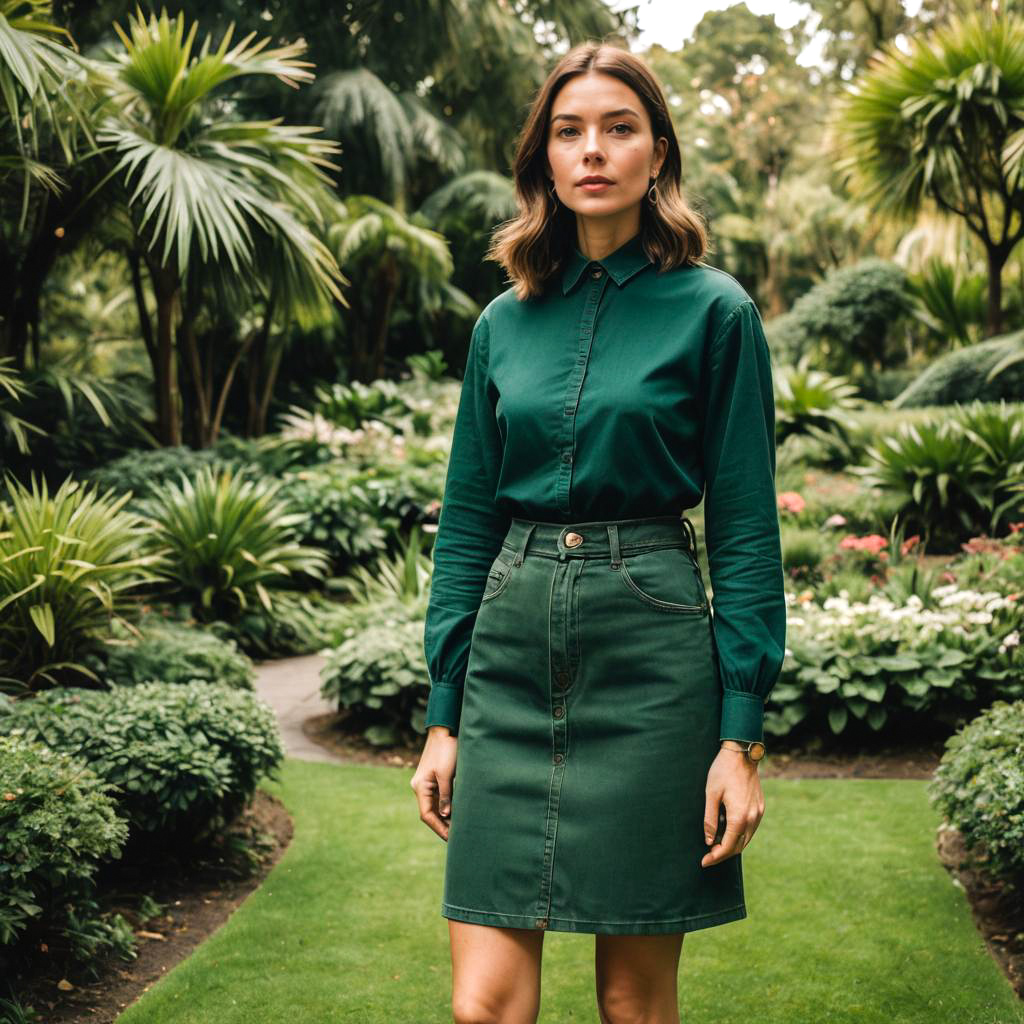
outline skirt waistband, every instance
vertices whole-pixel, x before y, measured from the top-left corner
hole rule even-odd
[[[676,547],[686,549],[695,560],[697,556],[696,532],[692,523],[686,516],[664,515],[649,517],[558,523],[513,517],[504,540],[505,546],[516,552],[515,564],[520,564],[527,553],[563,560],[570,558],[603,558],[617,564],[621,556],[659,548]]]

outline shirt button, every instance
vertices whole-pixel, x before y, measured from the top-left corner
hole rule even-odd
[[[599,279],[602,275],[603,271],[599,268],[592,270],[591,275],[593,279]]]
[[[570,452],[563,453],[561,458],[563,463],[570,463],[572,460],[572,456]]]
[[[557,705],[553,711],[554,717],[559,719],[563,717],[565,713],[565,709],[561,705]]]
[[[553,756],[553,760],[555,764],[561,764],[564,760],[564,754],[560,753],[555,753]]]

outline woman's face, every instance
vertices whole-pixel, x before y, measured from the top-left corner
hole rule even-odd
[[[649,116],[635,91],[616,77],[598,72],[588,72],[571,79],[561,88],[552,105],[547,138],[547,171],[552,178],[559,199],[579,216],[586,218],[614,218],[627,211],[638,210],[667,153],[667,140],[662,136],[655,143]],[[609,180],[607,185],[587,186],[581,182],[591,176],[599,176]]]

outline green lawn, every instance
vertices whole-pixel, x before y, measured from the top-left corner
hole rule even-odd
[[[982,944],[961,891],[953,886],[932,850],[937,815],[927,806],[923,781],[764,779],[768,811],[743,862],[749,918],[689,935],[684,942],[680,974],[681,1011],[686,1024],[755,1020],[760,1024],[884,1024],[1021,1024],[1023,1009]],[[221,929],[118,1019],[119,1024],[329,1024],[421,1024],[449,1022],[450,967],[446,921],[439,915],[444,843],[418,821],[408,770],[369,765],[334,766],[289,760],[268,790],[282,798],[296,819],[294,842],[271,874]],[[541,1022],[596,1021],[591,936],[549,932],[545,939]]]

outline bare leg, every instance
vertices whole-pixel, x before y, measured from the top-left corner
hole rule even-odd
[[[661,935],[597,935],[595,946],[595,967],[598,1006],[601,1024],[679,1024],[677,979],[684,932]]]
[[[449,920],[453,976],[452,1008],[455,1024],[535,1024],[539,1012],[541,961],[544,932],[526,929],[495,927]]]

